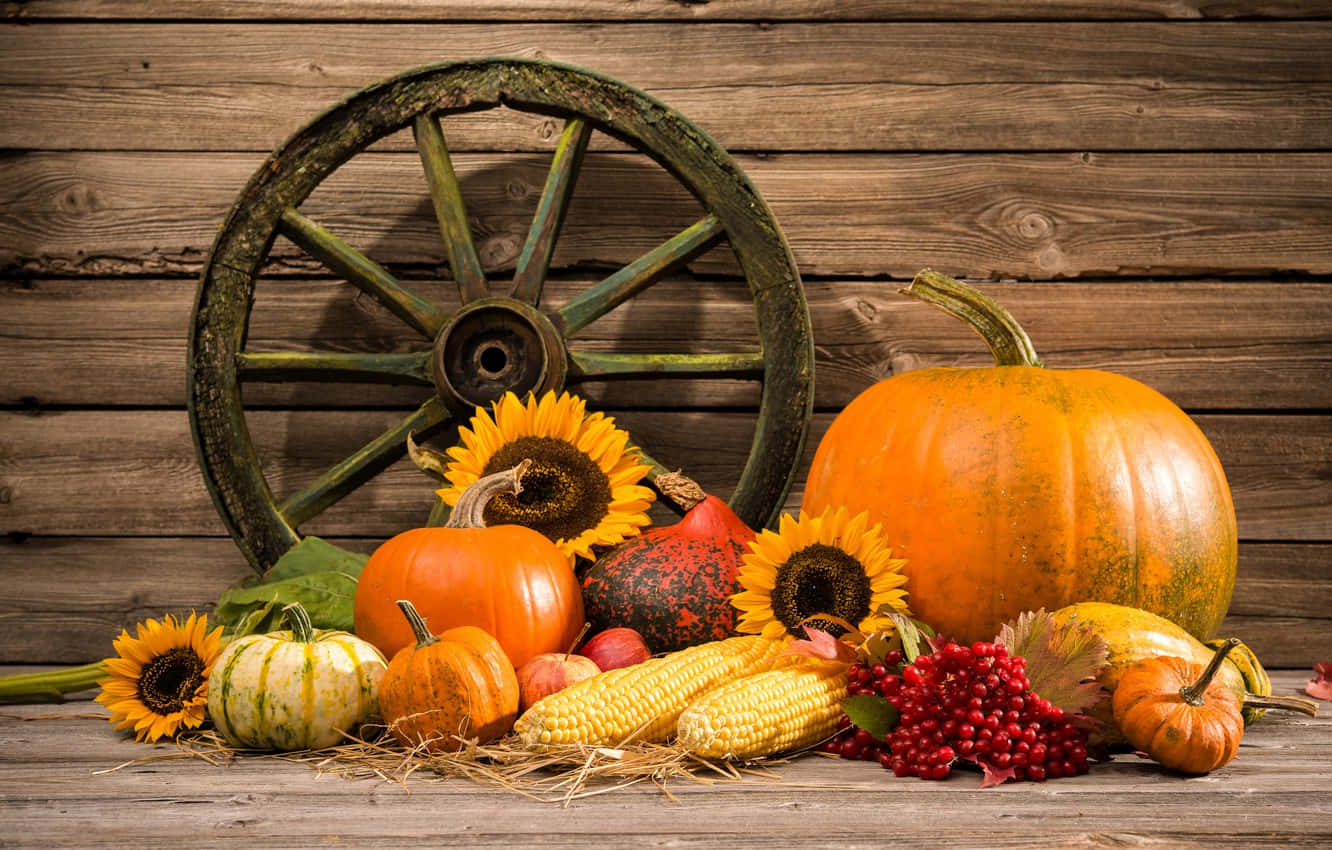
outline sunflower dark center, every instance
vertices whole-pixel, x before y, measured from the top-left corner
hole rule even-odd
[[[486,525],[517,524],[531,528],[554,540],[575,538],[601,521],[608,512],[612,494],[609,478],[593,460],[568,442],[554,438],[529,436],[520,438],[504,446],[491,457],[484,470],[483,476],[511,468],[527,457],[534,462],[522,479],[522,492],[516,496],[503,494],[492,499],[483,514]]]
[[[138,681],[138,695],[143,705],[155,713],[165,715],[180,711],[194,698],[195,693],[204,680],[204,663],[192,649],[182,647],[173,649],[155,657],[144,666]]]
[[[862,564],[856,559],[842,550],[832,546],[816,543],[794,552],[784,564],[779,565],[771,597],[773,614],[792,632],[809,618],[819,614],[832,615],[856,625],[870,613],[871,584]],[[804,625],[839,635],[845,631],[844,627],[827,620],[815,618]]]

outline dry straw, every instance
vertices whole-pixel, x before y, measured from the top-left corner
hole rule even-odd
[[[221,767],[245,758],[269,758],[305,764],[320,773],[351,779],[375,779],[398,784],[410,794],[409,778],[433,783],[459,777],[482,786],[502,789],[537,801],[567,806],[576,800],[649,783],[671,800],[677,799],[667,787],[670,782],[691,782],[703,784],[763,782],[780,784],[782,778],[768,768],[787,759],[768,759],[743,765],[703,759],[674,744],[651,744],[628,740],[615,747],[568,745],[542,750],[526,749],[513,734],[490,745],[460,740],[461,748],[455,752],[428,752],[424,746],[407,750],[382,727],[365,727],[341,745],[325,749],[281,753],[233,748],[211,729],[178,735],[178,752],[152,755],[100,772],[109,773],[131,765],[171,758],[196,758]]]

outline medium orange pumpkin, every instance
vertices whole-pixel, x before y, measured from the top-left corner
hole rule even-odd
[[[509,732],[517,715],[519,690],[514,668],[496,639],[478,627],[464,626],[448,629],[434,636],[411,603],[402,599],[396,603],[414,636],[416,644],[402,648],[391,660],[379,684],[379,708],[392,733],[402,744],[414,748],[420,746],[436,753],[461,749],[464,739],[476,738],[483,744]]]
[[[1130,743],[1167,768],[1185,773],[1204,774],[1224,765],[1236,756],[1244,731],[1240,697],[1214,678],[1226,655],[1239,641],[1233,638],[1221,644],[1206,667],[1170,655],[1138,660],[1125,671],[1114,693],[1113,710],[1116,724]]]
[[[482,514],[489,499],[500,492],[519,493],[524,463],[515,468],[481,478],[462,495],[445,526],[413,529],[384,542],[371,556],[358,580],[353,609],[355,633],[390,657],[413,641],[413,632],[396,607],[397,599],[412,599],[432,626],[440,630],[466,625],[477,626],[495,637],[516,667],[539,653],[566,650],[585,623],[581,589],[568,560],[550,539],[531,529],[513,524],[485,528]]]
[[[1132,379],[1103,371],[1044,369],[1023,330],[997,303],[959,282],[926,270],[905,291],[971,323],[991,348],[998,364],[992,368],[927,368],[890,377],[867,389],[838,415],[819,445],[808,478],[802,509],[814,515],[831,506],[869,512],[898,556],[906,558],[908,601],[915,615],[950,637],[965,642],[991,639],[1000,625],[1026,611],[1097,600],[1140,608],[1162,616],[1204,640],[1217,630],[1230,602],[1235,579],[1237,543],[1233,502],[1220,462],[1204,435],[1188,416],[1158,392]]]

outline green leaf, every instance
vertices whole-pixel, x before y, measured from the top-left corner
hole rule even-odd
[[[870,733],[876,740],[884,741],[886,737],[898,724],[900,717],[899,712],[884,697],[869,695],[858,695],[847,698],[844,702],[843,708],[853,725]]]
[[[934,632],[929,626],[908,616],[895,612],[884,612],[891,619],[902,642],[902,652],[907,662],[912,664],[921,651],[921,645],[928,639],[934,637]]]
[[[283,628],[283,607],[297,601],[306,609],[315,628],[351,631],[353,627],[353,604],[357,582],[368,556],[344,550],[316,537],[306,537],[281,557],[262,578],[250,579],[233,586],[223,593],[213,614],[214,620],[225,627],[225,634],[231,638],[249,634],[276,631]]]
[[[1043,609],[1021,614],[1015,622],[1004,624],[994,641],[1007,647],[1011,655],[1020,655],[1026,659],[1026,674],[1031,684],[1031,690],[1071,715],[1085,714],[1105,696],[1105,690],[1095,678],[1108,662],[1108,644],[1089,627],[1075,622],[1058,628],[1050,614]]]

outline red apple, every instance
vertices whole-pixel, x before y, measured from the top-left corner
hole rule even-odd
[[[541,698],[602,672],[597,664],[585,656],[569,653],[554,652],[535,655],[517,669],[516,674],[520,692],[520,713]]]
[[[631,628],[617,627],[602,631],[590,638],[582,647],[581,654],[592,660],[603,671],[629,666],[649,659],[652,654],[640,633]]]

